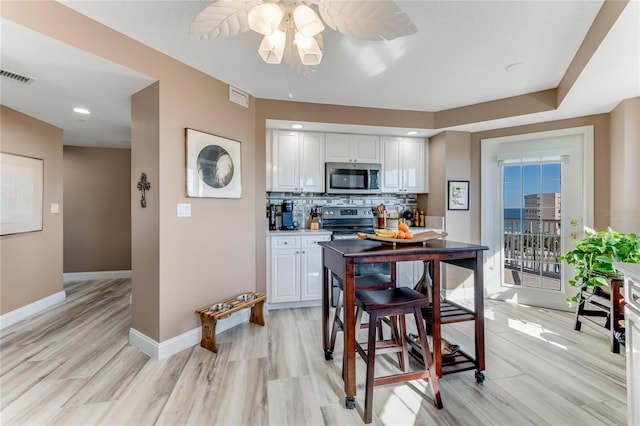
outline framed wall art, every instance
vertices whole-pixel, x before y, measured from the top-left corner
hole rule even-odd
[[[235,198],[241,198],[241,147],[239,142],[192,129],[186,129],[186,184],[188,197]]]
[[[449,180],[448,183],[448,210],[469,210],[469,181],[453,181]]]
[[[5,153],[0,153],[0,235],[4,235],[39,231],[43,230],[43,160],[35,158]]]

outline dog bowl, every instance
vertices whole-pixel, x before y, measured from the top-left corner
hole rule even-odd
[[[254,300],[258,297],[253,293],[246,293],[241,295],[240,295],[235,299],[238,301],[245,302],[253,300]]]
[[[229,304],[214,304],[216,305],[212,305],[209,309],[209,311],[216,312],[224,311],[233,307],[233,305]]]

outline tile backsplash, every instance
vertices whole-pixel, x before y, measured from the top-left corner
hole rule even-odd
[[[297,222],[300,229],[307,228],[309,214],[312,208],[317,207],[321,207],[329,205],[334,206],[369,206],[373,207],[384,203],[388,212],[404,212],[405,210],[417,207],[417,199],[416,194],[405,194],[401,195],[393,194],[368,195],[358,196],[341,196],[337,195],[285,193],[267,192],[267,211],[269,204],[276,204],[279,212],[282,200],[292,200],[294,203],[294,217]]]

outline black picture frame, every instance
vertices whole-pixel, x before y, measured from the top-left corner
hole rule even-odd
[[[447,197],[448,201],[448,210],[469,210],[469,180],[449,180],[448,183]]]

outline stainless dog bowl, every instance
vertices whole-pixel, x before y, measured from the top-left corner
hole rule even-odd
[[[238,301],[244,302],[254,300],[258,297],[253,293],[248,293],[240,295],[235,299]]]
[[[216,305],[212,305],[209,309],[209,311],[216,312],[224,311],[233,307],[233,305],[229,304],[214,304]]]

